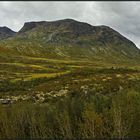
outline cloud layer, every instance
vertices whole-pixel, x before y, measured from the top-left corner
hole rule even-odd
[[[48,21],[53,20],[57,20],[67,18],[72,18],[80,21],[87,22],[93,25],[106,25],[112,27],[131,40],[140,48],[140,42],[139,38],[140,34],[140,2],[86,2],[23,2],[19,1],[21,2],[0,2],[0,26],[7,26],[12,29],[17,31],[23,26],[24,22],[31,21],[39,21],[44,20]]]

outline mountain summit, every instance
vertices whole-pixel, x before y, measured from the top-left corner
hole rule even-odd
[[[70,32],[82,34],[86,33],[84,34],[92,33],[93,29],[94,30],[93,26],[90,25],[86,23],[79,22],[75,20],[71,19],[65,19],[63,20],[54,21],[50,22],[52,21],[48,22],[47,21],[33,22],[29,22],[25,23],[23,27],[19,32],[20,33],[26,32],[34,30],[34,28],[44,27],[45,30],[43,31],[48,32],[56,32],[54,31],[63,32]]]

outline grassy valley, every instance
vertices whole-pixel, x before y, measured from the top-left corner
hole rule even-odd
[[[0,41],[0,138],[129,138],[140,138],[140,124],[139,119],[140,115],[139,111],[140,105],[140,51],[133,43],[111,28],[104,26],[92,26],[88,24],[69,19],[52,22],[37,22],[25,23],[24,27],[17,33],[5,39]]]

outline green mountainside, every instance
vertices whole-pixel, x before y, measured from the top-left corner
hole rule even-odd
[[[98,60],[105,61],[103,60],[112,61],[120,61],[125,60],[123,61],[139,60],[140,56],[140,51],[133,42],[129,40],[116,31],[109,27],[105,26],[93,26],[86,23],[76,21],[72,19],[66,19],[62,20],[49,22],[44,21],[38,22],[31,22],[25,23],[21,30],[15,34],[15,36],[7,39],[0,42],[0,56],[7,54],[13,56],[20,56],[18,55],[28,56],[63,59],[81,59]]]

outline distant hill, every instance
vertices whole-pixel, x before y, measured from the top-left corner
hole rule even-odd
[[[7,27],[3,26],[5,27],[0,27],[0,40],[10,38],[8,37],[12,37],[17,33],[13,31]]]

